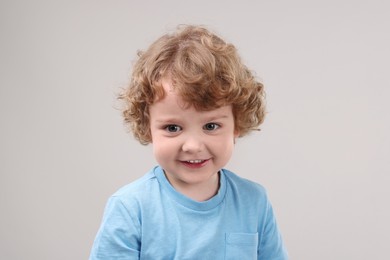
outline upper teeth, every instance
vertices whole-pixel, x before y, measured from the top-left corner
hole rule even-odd
[[[204,160],[190,160],[187,162],[192,163],[200,163]]]

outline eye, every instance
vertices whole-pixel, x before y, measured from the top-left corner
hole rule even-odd
[[[168,125],[163,128],[166,130],[166,131],[174,133],[177,132],[181,131],[183,129],[179,126],[177,125]]]
[[[215,123],[208,123],[204,125],[203,128],[204,130],[208,131],[212,131],[217,129],[221,126]]]

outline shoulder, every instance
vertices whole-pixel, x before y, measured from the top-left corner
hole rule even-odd
[[[240,188],[244,188],[248,189],[262,193],[266,193],[266,191],[264,187],[260,184],[245,178],[241,177],[234,173],[226,169],[223,169],[223,173],[224,173],[227,180],[227,181],[236,186]]]
[[[109,199],[109,203],[117,203],[122,204],[126,207],[131,207],[150,199],[154,196],[151,195],[156,192],[159,188],[159,184],[154,172],[156,168],[154,168],[148,172],[140,178],[120,188],[114,193],[113,193]]]
[[[223,168],[223,172],[225,176],[227,183],[227,185],[231,188],[234,193],[238,193],[241,197],[244,196],[260,198],[267,200],[267,192],[265,188],[260,184],[242,177],[241,177],[234,173],[228,170],[224,169]]]
[[[142,208],[144,204],[152,200],[147,193],[153,192],[158,186],[156,178],[154,174],[154,169],[153,169],[140,178],[122,187],[113,194],[108,200],[105,207],[101,226],[96,237],[91,255],[92,256],[100,255],[99,259],[123,259],[131,256],[135,257],[139,255],[139,251],[140,239],[142,235],[142,223],[141,218]],[[155,191],[153,193],[159,193]]]
[[[143,176],[141,178],[137,179],[130,183],[118,189],[112,196],[115,197],[121,197],[126,196],[130,194],[135,194],[139,193],[143,191],[151,185],[152,185],[157,181],[155,176],[154,173],[154,169],[152,169]]]

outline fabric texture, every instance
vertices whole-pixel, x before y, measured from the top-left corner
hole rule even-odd
[[[145,259],[175,259],[179,260],[190,259],[251,259],[280,260],[288,258],[274,215],[272,208],[264,188],[260,185],[242,178],[227,170],[220,170],[220,187],[217,195],[204,202],[197,202],[176,191],[170,184],[166,178],[163,170],[158,166],[136,181],[125,186],[116,192],[109,200],[106,206],[101,226],[95,239],[89,260],[102,259],[106,260]]]

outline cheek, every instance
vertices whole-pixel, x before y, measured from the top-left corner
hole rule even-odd
[[[158,164],[163,166],[164,167],[166,163],[165,163],[167,160],[167,156],[163,149],[161,149],[161,147],[153,145],[153,153],[154,157]]]
[[[154,156],[159,163],[173,156],[174,154],[173,148],[171,142],[167,142],[164,138],[160,138],[157,136],[156,135],[153,139],[152,147]]]
[[[159,143],[159,141],[155,139],[152,145],[153,147],[153,152],[156,156],[160,156],[164,154],[163,151],[164,153],[163,144],[162,146],[160,141]]]
[[[213,141],[213,146],[218,152],[223,154],[227,154],[227,155],[231,153],[234,147],[234,137],[232,134],[232,136],[221,138],[217,138],[214,140]]]

